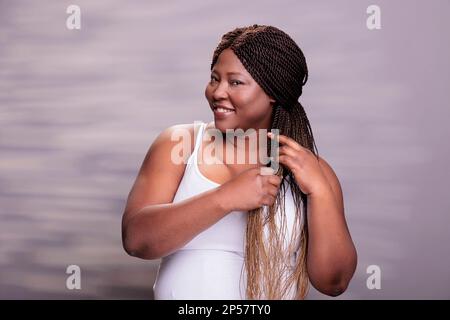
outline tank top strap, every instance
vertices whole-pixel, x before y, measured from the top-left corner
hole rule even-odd
[[[207,123],[201,122],[199,126],[198,125],[197,135],[195,141],[194,148],[192,156],[192,160],[194,161],[197,161],[197,157],[202,141],[203,134],[206,127]],[[196,123],[198,123],[197,121]]]

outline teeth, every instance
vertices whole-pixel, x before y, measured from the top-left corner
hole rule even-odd
[[[233,112],[233,110],[231,110],[223,108],[218,107],[217,109],[216,107],[216,111],[225,113],[228,112]]]

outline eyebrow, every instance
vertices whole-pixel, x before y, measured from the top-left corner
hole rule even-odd
[[[228,72],[225,74],[230,75],[240,75],[244,76],[245,75],[239,72],[231,71],[233,72]],[[210,71],[213,73],[219,73],[215,70]]]

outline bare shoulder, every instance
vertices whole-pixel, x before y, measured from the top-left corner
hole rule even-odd
[[[140,170],[140,174],[146,175],[152,169],[154,175],[158,170],[162,170],[169,174],[174,171],[183,171],[189,156],[192,153],[195,141],[195,136],[199,126],[194,123],[186,123],[184,124],[178,124],[170,126],[161,131],[152,143],[145,157]]]
[[[337,179],[337,176],[331,165],[323,158],[319,156],[319,163],[322,170],[326,175],[331,177],[331,176]]]
[[[193,149],[194,141],[194,135],[197,125],[194,123],[190,124],[178,124],[165,128],[154,140],[151,144],[144,158],[134,183],[128,196],[127,202],[124,215],[128,218],[144,206],[155,204],[163,204],[172,202],[184,173],[186,165],[186,161]],[[184,139],[188,139],[190,143],[190,148],[186,151],[186,145],[189,146]],[[177,154],[181,158],[174,159]]]
[[[170,126],[166,128],[162,131],[158,135],[153,142],[150,148],[157,148],[163,146],[171,146],[179,142],[181,137],[187,137],[191,138],[192,143],[194,139],[194,131],[195,127],[193,123],[188,123],[186,124],[178,124]]]
[[[335,195],[337,201],[343,212],[344,208],[344,205],[342,188],[338,177],[332,167],[326,160],[319,156],[319,164],[331,187]]]
[[[185,124],[178,124],[170,126],[160,132],[151,145],[144,160],[143,165],[147,165],[150,160],[149,158],[153,156],[154,160],[163,161],[175,160],[169,157],[176,154],[183,156],[183,161],[184,165],[193,150],[196,135],[200,126],[198,123],[187,123]],[[169,161],[173,164],[180,164],[180,161]]]

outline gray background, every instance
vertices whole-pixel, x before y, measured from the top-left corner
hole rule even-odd
[[[359,254],[358,268],[349,288],[339,299],[450,298],[449,201],[448,191],[449,83],[449,1],[228,1],[224,2],[200,1],[16,1],[0,0],[0,298],[64,298],[127,298],[150,299],[158,260],[146,261],[127,256],[121,247],[120,220],[127,196],[145,154],[157,134],[167,126],[199,120],[209,121],[213,119],[204,96],[212,53],[222,34],[236,27],[257,23],[277,26],[291,35],[305,53],[310,72],[309,80],[300,99],[308,114],[320,153],[334,167],[343,187],[347,220]],[[78,264],[82,271],[82,290],[66,290],[66,266]],[[67,6],[73,3],[81,7],[82,30],[68,30],[65,25]],[[366,9],[372,3],[381,7],[382,30],[367,30]],[[381,290],[369,290],[366,286],[368,265],[381,266]],[[312,288],[309,299],[328,299]]]

